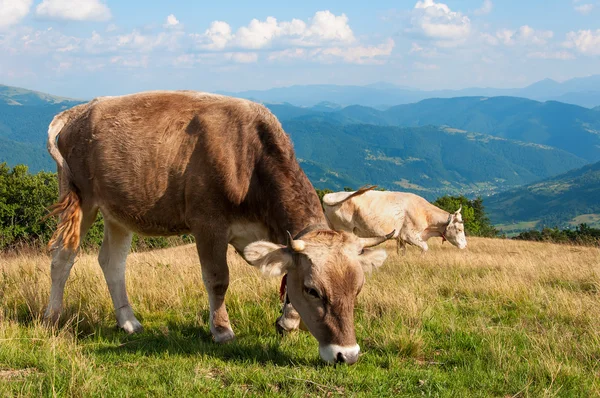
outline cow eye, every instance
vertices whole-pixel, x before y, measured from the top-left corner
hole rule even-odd
[[[320,296],[316,289],[307,287],[305,287],[304,290],[305,293],[315,298],[320,298]]]

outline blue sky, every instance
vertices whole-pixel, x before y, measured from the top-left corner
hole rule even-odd
[[[100,95],[115,95],[150,89],[177,89],[242,91],[300,84],[367,84],[381,81],[424,89],[463,88],[477,86],[500,87],[520,87],[545,78],[560,80],[600,73],[600,0],[431,0],[352,2],[347,1],[257,2],[231,1],[172,1],[168,2],[83,0],[0,0],[0,84],[14,85],[77,98],[89,98]]]

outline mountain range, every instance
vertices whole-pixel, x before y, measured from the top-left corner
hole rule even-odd
[[[293,140],[296,153],[309,177],[316,187],[342,190],[344,186],[356,187],[366,184],[376,184],[387,189],[416,192],[430,200],[444,194],[486,195],[560,173],[587,164],[585,160],[564,151],[542,145],[527,143],[446,127],[432,126],[410,127],[381,126],[361,124],[340,124],[303,120],[283,121],[283,126]]]
[[[504,138],[550,146],[569,152],[590,162],[600,161],[600,111],[553,101],[541,102],[515,97],[461,97],[445,99],[429,99],[413,104],[395,106],[383,111],[373,108],[355,105],[336,110],[330,107],[326,112],[321,107],[303,108],[287,104],[266,104],[280,120],[317,121],[345,124],[371,124],[375,125],[413,127],[432,125],[448,126],[459,129],[491,135]]]
[[[471,96],[482,96],[486,97],[501,96],[509,96],[526,98],[541,101],[547,101],[551,100],[568,103],[590,108],[600,105],[600,75],[570,79],[564,82],[558,82],[551,79],[546,79],[532,84],[523,88],[505,89],[491,88],[470,88],[458,90],[423,90],[381,82],[365,86],[339,85],[299,85],[261,90],[255,90],[236,92],[221,92],[221,93],[268,103],[278,103],[287,102],[297,106],[313,106],[323,101],[334,103],[341,106],[360,105],[384,109],[391,106],[412,103],[431,98],[447,98]]]

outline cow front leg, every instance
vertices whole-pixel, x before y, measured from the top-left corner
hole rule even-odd
[[[407,250],[405,241],[402,238],[398,237],[397,239],[396,237],[397,243],[397,253],[398,257],[400,254],[401,249],[402,251],[402,255],[405,256],[406,254],[406,250]]]
[[[425,254],[428,250],[428,246],[427,242],[423,240],[419,237],[409,237],[411,236],[407,237],[407,242],[412,245],[419,247],[421,250],[421,256],[424,256]]]
[[[210,313],[209,317],[210,329],[215,341],[219,343],[224,343],[233,340],[235,336],[231,326],[225,304],[225,297],[229,283],[229,271],[227,263],[227,241],[224,239],[208,239],[204,236],[196,236],[197,247],[201,264],[203,281],[209,297],[209,309]]]

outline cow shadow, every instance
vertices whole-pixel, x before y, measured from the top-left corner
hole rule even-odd
[[[164,355],[185,357],[198,356],[206,356],[240,364],[250,362],[280,366],[301,365],[316,367],[323,366],[315,349],[315,358],[307,359],[300,356],[292,356],[281,349],[281,340],[287,336],[259,336],[242,333],[236,335],[236,339],[230,343],[221,344],[214,342],[208,327],[202,327],[194,325],[184,325],[167,322],[166,326],[148,329],[138,334],[130,335],[115,327],[101,327],[95,332],[110,344],[91,349],[96,355],[110,357],[120,354],[133,354],[148,357],[156,357]],[[93,335],[79,337],[82,343],[89,338],[96,339]]]
[[[208,311],[203,311],[201,315],[203,325],[199,325],[192,321],[188,323],[169,320],[163,320],[157,323],[152,323],[140,333],[129,335],[114,324],[109,325],[106,321],[95,322],[79,318],[77,308],[66,307],[58,324],[49,326],[43,322],[42,311],[34,311],[25,305],[17,307],[13,318],[22,326],[29,327],[40,325],[54,329],[53,333],[66,333],[74,337],[78,344],[89,347],[88,350],[96,355],[114,358],[115,354],[133,354],[148,357],[157,357],[166,354],[185,357],[196,356],[207,356],[235,363],[246,363],[251,362],[281,366],[300,365],[319,367],[324,365],[318,356],[315,340],[315,356],[309,359],[301,355],[296,356],[282,350],[280,343],[291,336],[276,334],[274,324],[271,333],[264,330],[253,331],[249,330],[236,332],[236,340],[223,344],[215,343],[208,327]],[[142,316],[137,316],[144,326],[145,322]]]

